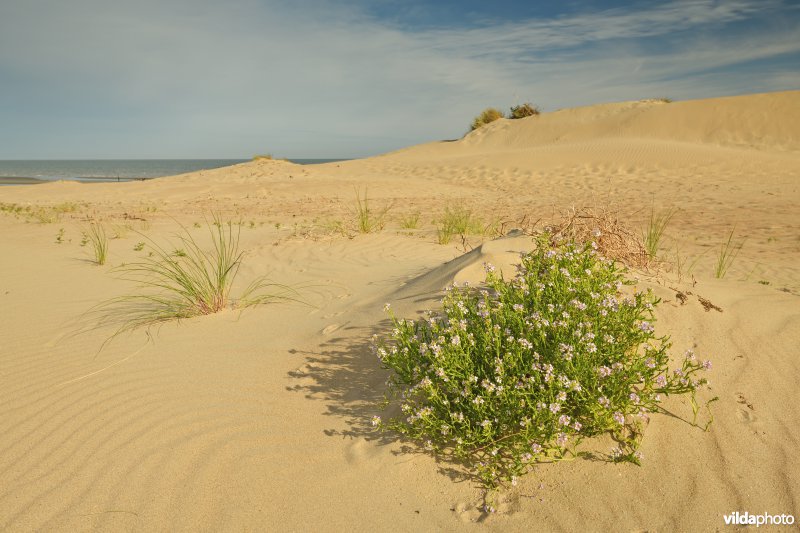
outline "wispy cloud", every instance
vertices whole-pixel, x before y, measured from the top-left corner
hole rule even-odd
[[[800,40],[797,9],[778,0],[674,1],[639,10],[612,9],[547,19],[534,19],[462,29],[409,29],[369,16],[354,3],[346,7],[322,0],[301,5],[247,0],[194,0],[114,2],[103,0],[33,0],[0,4],[0,157],[244,156],[265,150],[292,157],[361,156],[424,141],[461,135],[472,115],[488,105],[506,106],[528,99],[548,109],[606,101],[668,95],[679,99],[796,87]],[[768,76],[753,76],[754,63],[789,57],[788,61],[770,67]]]

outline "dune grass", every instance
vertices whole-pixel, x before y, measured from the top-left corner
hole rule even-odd
[[[244,252],[239,247],[241,227],[229,222],[222,222],[216,215],[208,226],[211,243],[210,248],[204,248],[185,227],[181,226],[182,233],[175,236],[176,242],[161,245],[145,235],[150,254],[141,261],[125,264],[113,270],[123,279],[135,282],[140,292],[112,299],[99,305],[93,312],[99,313],[101,323],[117,325],[117,329],[112,338],[123,332],[156,325],[169,321],[216,313],[227,308],[243,308],[279,300],[297,300],[297,291],[285,285],[269,282],[266,277],[259,277],[247,286],[236,299],[231,297],[231,291],[240,269]],[[181,250],[182,254],[176,254],[174,250]]]
[[[370,208],[367,188],[364,189],[363,198],[359,189],[355,187],[356,201],[355,213],[357,229],[361,233],[369,233],[383,229],[385,227],[386,217],[392,206],[388,204],[378,209]]]
[[[725,242],[721,244],[714,273],[717,279],[721,279],[723,278],[741,250],[744,244],[744,238],[738,242],[734,242],[735,225]]]
[[[480,234],[483,230],[481,220],[462,204],[446,205],[443,215],[437,222],[437,239],[439,244],[448,244],[454,235],[461,235]]]
[[[400,224],[402,229],[417,229],[419,225],[420,215],[420,211],[416,211],[405,216],[401,217]]]
[[[645,248],[650,259],[655,259],[657,255],[662,238],[665,230],[670,221],[677,212],[677,208],[670,208],[657,214],[654,205],[651,209],[650,220],[643,236]]]
[[[88,227],[83,233],[84,242],[90,244],[92,260],[96,265],[103,265],[107,262],[108,246],[108,239],[104,228],[102,224],[93,222]]]

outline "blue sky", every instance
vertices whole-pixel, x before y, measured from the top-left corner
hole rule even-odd
[[[579,105],[665,96],[678,100],[800,88],[800,2],[792,0],[570,1],[385,0],[307,1],[228,0],[3,0],[0,4],[0,159],[97,158],[246,158],[265,151],[281,157],[361,157],[427,141],[461,137],[473,116],[488,105],[503,108],[529,100],[546,111]]]

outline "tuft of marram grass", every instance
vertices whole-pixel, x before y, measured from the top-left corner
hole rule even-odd
[[[367,189],[366,187],[362,198],[360,190],[356,187],[355,191],[356,197],[356,224],[360,233],[369,233],[383,229],[386,222],[386,216],[392,205],[385,205],[381,208],[377,210],[370,208]]]
[[[416,211],[406,216],[403,216],[400,221],[401,228],[406,229],[417,229],[419,225],[420,215],[420,211]]]
[[[177,242],[164,247],[145,235],[150,253],[144,260],[119,266],[114,270],[123,279],[135,282],[141,292],[112,299],[99,305],[93,312],[99,315],[99,323],[116,325],[117,329],[112,338],[126,331],[157,325],[169,321],[216,313],[227,308],[243,308],[279,300],[297,300],[297,292],[288,286],[270,282],[264,276],[255,280],[234,300],[231,296],[232,287],[241,266],[243,254],[239,247],[241,227],[229,222],[222,222],[215,216],[207,228],[213,245],[207,249],[203,248],[185,227],[181,226],[183,233],[175,236]],[[184,253],[176,254],[174,249],[179,249]]]
[[[481,221],[471,211],[461,204],[446,206],[443,214],[437,223],[437,239],[439,244],[448,244],[451,240],[453,236],[460,235],[480,234],[483,230]]]
[[[667,226],[677,212],[677,208],[670,208],[660,213],[656,213],[654,205],[651,209],[650,219],[644,234],[644,244],[648,255],[651,259],[655,259],[657,255],[662,237]]]
[[[106,263],[108,250],[108,239],[102,224],[92,222],[84,233],[84,238],[91,246],[92,258],[94,263],[98,265],[103,265]]]
[[[724,278],[728,270],[738,255],[744,244],[744,238],[738,242],[734,242],[734,238],[735,226],[731,231],[726,242],[722,243],[717,259],[717,262],[715,268],[715,276],[718,280]]]

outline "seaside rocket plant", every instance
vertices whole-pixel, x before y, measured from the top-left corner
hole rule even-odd
[[[677,367],[670,369],[669,338],[654,336],[654,308],[658,302],[649,291],[623,296],[625,270],[610,260],[601,258],[593,247],[569,243],[551,246],[549,236],[543,235],[534,251],[522,255],[518,274],[508,282],[488,264],[485,288],[453,287],[448,290],[440,313],[429,313],[420,321],[403,320],[390,313],[394,327],[389,342],[379,344],[377,353],[384,367],[393,371],[390,380],[390,399],[400,403],[401,416],[384,421],[374,416],[372,424],[404,434],[422,443],[427,449],[463,460],[476,474],[484,488],[491,490],[515,480],[538,462],[553,462],[577,455],[579,443],[586,438],[610,432],[620,444],[609,453],[608,460],[639,463],[642,432],[650,413],[658,412],[664,396],[687,394],[697,419],[696,391],[708,382],[701,374],[712,367],[710,361],[701,362],[690,350]]]

